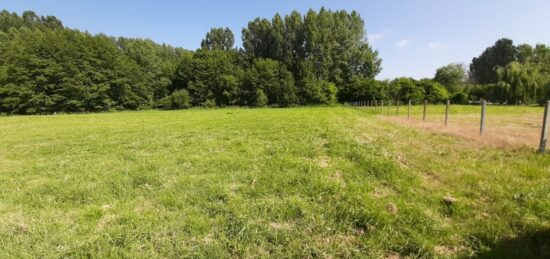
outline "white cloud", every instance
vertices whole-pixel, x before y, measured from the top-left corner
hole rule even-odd
[[[410,44],[411,42],[412,44],[412,39],[403,39],[401,40],[394,45],[397,47],[402,48]]]
[[[371,42],[371,43],[382,39],[386,36],[385,35],[384,33],[376,33],[378,34],[374,34],[370,35],[367,37],[369,42]]]
[[[446,44],[439,42],[429,42],[428,45],[429,48],[435,50],[442,50],[447,48]]]
[[[375,43],[373,42],[381,40],[387,37],[386,36],[391,33],[391,31],[390,29],[386,29],[382,32],[369,35],[367,35],[367,40],[371,43]]]

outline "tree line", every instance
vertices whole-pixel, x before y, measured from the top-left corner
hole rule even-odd
[[[537,102],[548,97],[548,48],[543,45],[532,47],[525,45],[515,46],[506,40],[499,41],[472,62],[468,78],[462,65],[452,64],[439,69],[434,78],[418,80],[407,78],[381,81],[374,79],[381,70],[381,59],[366,39],[364,21],[357,12],[335,11],[322,8],[318,11],[310,10],[304,14],[295,11],[285,16],[277,14],[272,19],[256,18],[242,30],[242,48],[235,48],[234,32],[227,28],[213,28],[204,37],[200,49],[193,51],[156,43],[151,40],[108,36],[103,34],[95,35],[66,27],[54,16],[40,16],[29,10],[20,15],[6,11],[0,12],[0,112],[10,114],[47,114],[59,112],[91,112],[158,108],[165,109],[182,109],[196,106],[207,107],[243,106],[260,107],[265,106],[280,107],[323,104],[361,100],[404,100],[440,102],[450,98],[457,103],[483,98],[497,102]]]
[[[454,63],[438,68],[433,78],[429,79],[415,80],[411,78],[402,77],[389,81],[373,81],[356,86],[349,92],[364,100],[381,99],[406,101],[411,100],[416,103],[426,99],[433,104],[449,99],[454,103],[465,104],[478,102],[482,99],[499,104],[543,104],[550,99],[550,47],[543,44],[532,46],[528,44],[514,45],[512,40],[505,38],[497,40],[494,45],[487,48],[478,57],[474,57],[467,71],[462,64]],[[354,87],[353,84],[346,87]]]
[[[243,48],[234,48],[234,34],[227,28],[214,28],[207,33],[198,50],[192,51],[156,43],[150,40],[108,36],[103,34],[94,35],[65,27],[58,19],[52,16],[40,16],[28,10],[21,15],[4,11],[0,12],[0,111],[4,113],[31,114],[44,114],[58,112],[90,112],[114,110],[159,108],[176,109],[198,106],[288,106],[316,104],[329,104],[344,100],[338,91],[345,85],[358,80],[372,80],[381,70],[381,60],[365,39],[364,22],[357,12],[333,11],[322,8],[318,11],[311,10],[303,15],[295,11],[286,16],[275,15],[271,20],[258,18],[251,22],[243,30]]]
[[[550,99],[550,47],[543,44],[532,46],[528,44],[523,44],[515,46],[512,40],[504,38],[499,40],[492,46],[487,48],[480,56],[473,59],[469,71],[469,81],[465,88],[471,98],[482,98],[496,103],[507,104],[531,104],[536,103],[541,104]]]

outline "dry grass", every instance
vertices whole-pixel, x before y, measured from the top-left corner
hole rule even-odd
[[[486,125],[483,135],[480,135],[480,120],[479,115],[473,114],[458,114],[451,117],[447,126],[444,126],[444,118],[431,118],[424,121],[420,118],[411,118],[391,116],[379,116],[384,119],[404,125],[425,130],[429,132],[450,134],[471,140],[470,144],[477,145],[509,149],[538,148],[541,131],[541,117],[536,114],[530,114],[520,115],[516,114],[510,115],[495,115],[486,119]]]

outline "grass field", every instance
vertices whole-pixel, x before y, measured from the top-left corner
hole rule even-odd
[[[169,112],[153,111],[76,115],[1,117],[0,125],[0,258],[29,257],[118,257],[139,258],[162,257],[197,257],[218,258],[241,257],[488,257],[550,257],[550,155],[537,155],[532,148],[508,149],[479,144],[476,140],[408,126],[362,110],[342,107],[323,108],[190,110]],[[509,108],[517,115],[531,114],[536,118],[540,108]],[[457,199],[446,203],[444,197]]]

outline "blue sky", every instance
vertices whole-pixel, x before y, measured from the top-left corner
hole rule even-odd
[[[95,33],[104,33],[115,36],[150,38],[156,41],[190,49],[199,48],[201,39],[211,27],[229,27],[235,32],[237,45],[241,46],[240,33],[247,22],[257,17],[271,18],[276,12],[287,14],[294,10],[304,13],[310,8],[317,9],[323,6],[332,9],[357,10],[366,22],[366,30],[372,44],[381,54],[383,70],[378,79],[393,78],[399,76],[410,76],[415,78],[432,77],[437,68],[452,62],[462,63],[467,66],[473,57],[479,55],[486,47],[492,45],[498,38],[505,37],[513,39],[516,44],[523,43],[535,44],[540,43],[550,44],[550,0],[415,0],[381,0],[377,1],[365,0],[327,0],[323,1],[301,0],[297,1],[285,0],[180,1],[174,0],[96,0],[92,1],[74,0],[0,0],[0,8],[19,13],[25,10],[32,10],[41,15],[54,15],[61,19],[66,26]]]

